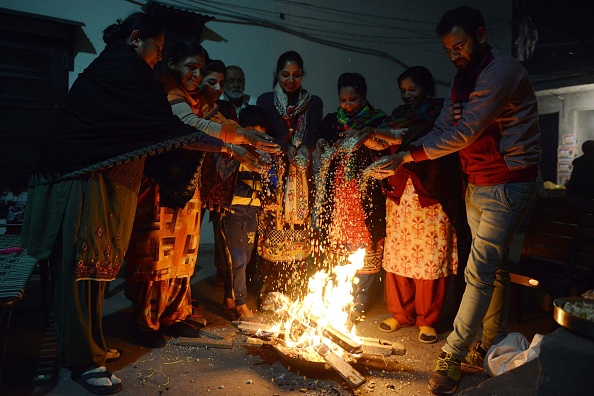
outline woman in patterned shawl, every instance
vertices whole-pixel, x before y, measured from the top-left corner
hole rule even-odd
[[[315,147],[323,114],[323,101],[317,96],[313,95],[302,87],[302,82],[305,71],[302,57],[295,51],[284,52],[278,59],[273,82],[274,91],[262,94],[257,101],[257,105],[265,109],[270,121],[270,126],[267,132],[281,147],[284,155],[275,169],[278,174],[280,196],[278,210],[267,212],[260,226],[258,249],[260,274],[264,281],[264,289],[270,291],[298,290],[307,284],[307,279],[302,270],[307,268],[306,261],[311,255],[311,212],[313,187],[311,183],[311,154]]]
[[[375,152],[364,146],[353,151],[341,152],[331,158],[330,162],[320,163],[321,170],[316,179],[316,203],[316,220],[320,230],[319,247],[323,254],[318,255],[322,268],[344,263],[359,247],[366,250],[364,267],[357,271],[358,283],[355,287],[353,314],[356,319],[363,320],[370,290],[381,268],[383,243],[385,235],[385,198],[379,181],[373,179],[362,182],[362,171],[376,159]],[[367,100],[367,85],[364,77],[357,73],[343,73],[338,80],[338,97],[340,105],[337,112],[327,114],[323,121],[317,153],[326,149],[328,143],[335,144],[348,129],[360,130],[366,127],[378,127],[387,117],[383,111],[374,108]]]
[[[389,333],[407,325],[416,325],[419,329],[418,341],[425,343],[435,343],[438,339],[435,328],[444,299],[447,286],[451,275],[457,272],[459,256],[469,250],[466,246],[460,248],[458,242],[468,243],[469,230],[466,220],[464,204],[464,184],[457,154],[452,154],[436,160],[402,166],[396,175],[388,178],[386,217],[387,224],[383,266],[386,271],[386,301],[393,316],[380,323],[379,329]],[[408,128],[401,145],[391,145],[391,152],[407,149],[408,145],[430,131],[442,107],[442,100],[432,98],[435,93],[435,83],[429,70],[421,66],[415,66],[402,73],[398,79],[403,104],[394,110],[391,117],[382,127],[387,129],[376,130],[375,137],[386,137],[391,129]]]
[[[164,37],[163,29],[159,22],[145,13],[134,13],[124,20],[120,20],[104,29],[103,39],[107,45],[101,53],[76,79],[65,101],[58,111],[55,125],[47,135],[37,166],[38,172],[31,177],[22,235],[22,245],[32,257],[49,261],[53,286],[53,316],[60,348],[61,364],[71,370],[73,379],[91,392],[101,394],[118,393],[122,388],[121,380],[106,369],[105,362],[118,358],[119,352],[106,347],[102,326],[102,309],[106,287],[118,274],[130,239],[138,194],[146,158],[181,147],[210,151],[228,150],[221,141],[185,124],[172,113],[161,84],[154,80],[153,67],[161,59]],[[256,157],[251,157],[250,164],[257,165]]]
[[[130,246],[126,255],[126,278],[125,295],[133,304],[136,334],[135,341],[141,345],[153,348],[166,346],[164,334],[169,336],[198,337],[200,333],[192,325],[206,326],[205,318],[193,310],[190,282],[196,264],[200,235],[202,201],[199,187],[201,174],[206,173],[212,179],[212,171],[204,171],[202,163],[205,153],[181,149],[148,160],[141,186]],[[172,46],[168,58],[168,72],[158,79],[163,82],[167,97],[173,111],[183,122],[223,140],[231,156],[237,158],[247,150],[239,144],[250,142],[262,148],[270,146],[275,147],[266,135],[239,127],[238,123],[226,123],[224,118],[216,117],[217,112],[212,103],[199,88],[205,75],[206,51],[196,41],[181,41]]]

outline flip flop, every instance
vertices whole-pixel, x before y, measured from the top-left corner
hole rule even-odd
[[[107,348],[106,359],[106,363],[112,363],[117,361],[120,360],[123,355],[124,352],[122,350],[115,348]]]
[[[427,326],[421,326],[420,325],[419,330],[418,340],[423,343],[429,344],[434,343],[438,341],[438,336],[435,329],[433,327]]]
[[[80,375],[76,375],[72,372],[71,378],[90,392],[99,395],[111,395],[119,392],[124,388],[120,379],[114,375],[103,366],[86,371]],[[111,385],[101,385],[94,383],[93,379],[104,379],[108,380],[100,382],[109,382]],[[120,381],[116,385],[112,382],[116,380]]]
[[[388,318],[381,322],[378,327],[381,331],[389,333],[389,332],[393,332],[397,330],[402,327],[394,318]]]

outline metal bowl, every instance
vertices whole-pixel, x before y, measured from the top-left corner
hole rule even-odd
[[[584,304],[594,305],[594,301],[592,299],[588,299],[576,297],[570,297],[568,298],[563,298],[555,299],[553,303],[554,307],[554,320],[563,327],[573,332],[588,338],[594,339],[594,321],[592,321],[574,316],[563,309],[564,304],[568,302],[574,303],[577,302],[581,302]]]

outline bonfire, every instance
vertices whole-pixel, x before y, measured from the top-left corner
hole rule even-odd
[[[253,345],[270,345],[283,355],[312,364],[321,363],[326,364],[339,373],[352,387],[356,388],[365,382],[365,378],[349,364],[366,355],[379,356],[402,355],[407,352],[402,344],[378,339],[358,336],[351,316],[353,305],[353,287],[358,281],[356,274],[364,265],[365,249],[360,249],[348,257],[348,262],[335,265],[327,270],[320,270],[309,278],[307,294],[294,300],[278,292],[270,293],[263,305],[264,309],[275,311],[277,322],[271,325],[249,322],[234,322],[235,326],[249,335],[248,342]],[[316,191],[320,192],[324,190],[331,161],[339,156],[347,164],[357,147],[358,140],[356,136],[346,139],[322,153],[316,179]],[[324,196],[317,193],[314,208],[314,218],[324,216]],[[369,172],[362,172],[358,185],[361,191],[365,191],[369,178]],[[336,232],[341,232],[345,227],[337,227]]]
[[[319,271],[309,279],[308,294],[294,301],[279,292],[269,293],[265,308],[275,310],[278,321],[271,325],[249,322],[234,322],[235,326],[252,337],[247,343],[261,345],[271,345],[279,352],[294,359],[299,358],[306,362],[316,363],[321,362],[325,363],[335,370],[353,387],[360,387],[366,379],[349,364],[366,355],[386,356],[405,354],[405,348],[400,344],[372,338],[358,336],[350,316],[353,299],[352,294],[356,271],[363,266],[364,249],[360,249],[349,257],[349,264],[333,267],[330,272]]]

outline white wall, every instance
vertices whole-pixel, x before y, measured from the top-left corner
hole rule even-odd
[[[511,0],[496,1],[492,0],[458,1],[420,0],[413,2],[405,0],[327,0],[322,2],[310,0],[309,4],[319,4],[328,10],[299,7],[268,0],[220,0],[226,4],[236,4],[244,8],[217,7],[217,1],[204,2],[165,0],[161,2],[189,9],[224,20],[231,18],[213,13],[227,12],[264,18],[271,22],[292,25],[311,33],[306,27],[338,31],[333,41],[384,52],[410,66],[420,64],[428,67],[443,84],[438,86],[438,94],[443,97],[456,70],[442,53],[441,44],[434,32],[435,25],[444,11],[468,3],[481,10],[486,20],[491,44],[505,52],[511,52]],[[213,58],[218,58],[229,64],[238,64],[245,69],[247,80],[246,92],[257,95],[270,90],[277,57],[286,50],[297,50],[304,59],[307,75],[303,86],[323,99],[326,112],[334,111],[337,106],[336,93],[336,80],[342,72],[355,71],[362,73],[368,81],[370,102],[387,113],[401,103],[396,85],[396,78],[405,68],[385,58],[334,48],[312,42],[290,34],[259,26],[213,21],[206,25],[228,42],[205,41],[203,44]],[[83,31],[98,53],[103,49],[102,30],[114,21],[140,9],[138,5],[126,0],[0,0],[0,7],[76,21],[84,23]],[[75,69],[71,74],[71,83],[97,54],[79,53],[75,59]],[[198,8],[200,4],[208,4],[207,12]],[[347,15],[329,10],[349,11]],[[285,13],[285,20],[280,19],[280,12]],[[370,20],[376,27],[369,27]],[[322,38],[323,33],[313,35]],[[261,8],[261,13],[252,10]],[[369,14],[380,16],[374,19]]]
[[[540,114],[544,114],[559,113],[559,146],[564,146],[573,148],[571,158],[574,158],[583,154],[581,147],[586,140],[594,140],[594,84],[583,85],[556,89],[544,90],[536,93]],[[565,168],[558,169],[557,184],[565,184],[569,176],[569,172],[562,172]],[[575,143],[569,144],[564,144],[564,136],[575,137]],[[564,164],[570,161],[558,158],[558,164]]]
[[[304,58],[306,73],[304,87],[323,99],[325,112],[335,111],[337,106],[336,80],[342,72],[359,72],[366,77],[369,89],[368,98],[374,106],[388,112],[401,103],[396,84],[397,76],[404,70],[403,66],[381,57],[349,51],[315,43],[293,35],[269,28],[254,25],[223,22],[232,19],[220,13],[232,13],[265,19],[272,23],[281,23],[320,37],[329,33],[315,32],[306,29],[334,30],[334,42],[361,47],[383,52],[409,66],[422,65],[428,67],[442,84],[438,86],[438,96],[444,96],[456,69],[442,52],[441,43],[435,34],[435,25],[444,11],[467,3],[481,10],[486,20],[490,44],[510,54],[512,45],[511,28],[512,0],[441,1],[437,0],[346,0],[305,1],[319,7],[291,6],[289,2],[279,2],[267,0],[227,0],[203,2],[166,0],[161,2],[217,17],[218,21],[209,22],[206,26],[226,40],[222,42],[204,40],[203,44],[213,58],[222,59],[226,64],[238,64],[245,70],[247,82],[246,92],[255,96],[270,90],[277,57],[286,50],[297,50]],[[102,32],[108,25],[140,9],[138,5],[126,0],[0,0],[0,7],[85,23],[82,30],[95,49],[95,53],[78,53],[75,58],[75,69],[70,76],[70,84],[76,77],[104,47]],[[213,237],[211,233],[203,235],[202,243],[210,243]],[[220,3],[235,4],[238,8],[220,7]],[[207,233],[213,228],[209,225],[202,228]],[[207,9],[198,9],[201,3]],[[284,13],[285,19],[280,19],[280,13]]]

